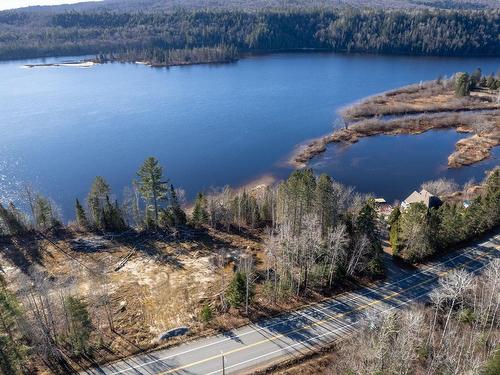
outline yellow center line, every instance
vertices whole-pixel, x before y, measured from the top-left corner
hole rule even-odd
[[[405,292],[431,282],[448,274],[453,270],[467,265],[477,260],[485,257],[490,254],[482,254],[466,262],[449,269],[449,270],[438,273],[437,276],[414,285],[406,289],[387,295],[382,298],[360,306],[347,312],[339,313],[330,317],[302,327],[281,334],[275,335],[257,342],[240,347],[224,353],[225,357],[226,356],[266,343],[275,341],[288,335],[309,329],[318,326],[322,326],[326,323],[331,321],[351,314],[355,312],[363,310],[369,307],[380,303],[386,300],[391,300]],[[167,371],[158,373],[158,375],[166,375],[213,360],[220,359],[222,355],[218,354],[204,359],[189,363]],[[497,246],[495,250],[499,250]]]

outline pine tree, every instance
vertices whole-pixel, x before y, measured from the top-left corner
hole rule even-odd
[[[34,205],[35,221],[36,227],[42,229],[46,229],[50,228],[55,225],[58,224],[58,220],[56,219],[54,209],[52,203],[46,198],[38,194],[35,199]]]
[[[173,185],[171,183],[170,187],[169,198],[169,210],[171,211],[173,219],[174,225],[175,226],[183,225],[186,224],[186,215],[185,213],[182,209],[180,204],[179,201],[176,190],[175,190]]]
[[[87,353],[90,347],[90,336],[93,328],[87,308],[87,306],[81,299],[71,296],[64,299],[64,307],[69,320],[67,336],[68,342],[71,346],[73,354],[78,356]]]
[[[490,89],[495,89],[495,79],[492,73],[487,79],[486,82],[486,86]]]
[[[209,217],[207,209],[207,202],[205,197],[202,192],[198,193],[192,215],[192,223],[196,226],[200,226],[207,223],[208,221],[208,217]]]
[[[7,210],[0,202],[0,232],[9,235],[15,235],[24,233],[27,229],[23,221],[20,213],[15,207],[12,203],[10,203]]]
[[[239,271],[235,273],[235,274],[229,285],[227,293],[227,299],[230,305],[237,308],[245,303],[246,293],[246,282],[244,273]]]
[[[203,323],[209,323],[213,318],[213,311],[209,304],[207,304],[203,306],[201,311],[200,313],[200,317]]]
[[[106,202],[106,198],[110,195],[111,191],[110,187],[103,177],[97,176],[94,180],[87,198],[87,205],[88,203],[90,217],[92,221],[93,226],[98,229],[103,230],[105,225],[104,222],[104,207]]]
[[[137,173],[138,177],[140,178],[139,183],[139,191],[147,203],[152,203],[154,211],[154,221],[156,225],[158,225],[159,205],[158,201],[166,198],[167,188],[167,182],[163,180],[163,172],[158,160],[153,157],[148,157],[145,161]]]
[[[121,231],[126,229],[126,225],[120,208],[116,200],[113,205],[107,195],[106,200],[103,211],[104,230],[109,231]]]
[[[455,94],[460,97],[467,96],[470,94],[471,86],[471,84],[469,76],[467,73],[457,73],[455,79]]]
[[[318,215],[320,221],[322,236],[324,237],[333,224],[333,216],[334,206],[335,202],[333,198],[333,190],[332,181],[331,177],[325,174],[321,174],[317,180],[316,191],[316,207],[315,209]]]
[[[0,286],[0,373],[8,375],[23,374],[22,367],[26,357],[26,348],[22,341],[19,324],[22,318],[22,311],[14,295],[7,290],[3,281]]]
[[[75,208],[77,225],[81,228],[84,229],[88,229],[89,225],[85,211],[78,199],[76,199]]]
[[[358,215],[356,221],[356,230],[360,233],[364,234],[372,241],[377,241],[378,237],[376,231],[376,227],[377,213],[374,207],[373,200],[368,200],[363,206]]]
[[[427,207],[422,203],[412,203],[402,214],[399,221],[399,232],[398,236],[400,245],[399,252],[403,258],[411,262],[415,262],[424,259],[428,256],[433,254],[435,250],[433,244],[431,236],[431,227],[429,219],[429,213]]]
[[[470,83],[471,89],[472,89],[476,88],[479,84],[482,76],[482,72],[480,68],[478,68],[471,74],[470,79]]]
[[[399,225],[400,227],[399,220],[401,215],[400,206],[396,206],[392,211],[388,219],[388,223],[390,226],[390,232],[389,234],[391,247],[394,255],[398,255],[399,249]]]
[[[294,171],[284,183],[280,184],[279,190],[278,211],[280,215],[279,220],[281,224],[288,222],[291,226],[293,234],[297,234],[300,230],[302,226],[302,220],[307,214],[311,213],[314,208],[316,187],[316,179],[311,168],[302,170]]]

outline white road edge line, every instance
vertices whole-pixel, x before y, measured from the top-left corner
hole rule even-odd
[[[300,316],[296,316],[282,321],[279,321],[270,325],[261,327],[257,329],[252,329],[251,331],[243,333],[234,337],[225,338],[199,347],[194,348],[175,354],[173,354],[150,361],[142,363],[139,365],[106,374],[109,375],[115,375],[124,373],[135,370],[154,363],[185,354],[224,342],[245,336],[249,334],[256,333],[284,322],[300,318]],[[383,287],[388,287],[422,274],[445,264],[461,256],[466,255],[466,252],[470,252],[477,249],[471,246],[462,250],[462,253],[455,256],[441,263],[432,263],[424,269],[417,272],[400,280],[394,281]],[[490,240],[475,246],[484,246],[491,244],[491,240]],[[377,289],[374,289],[367,286],[362,289],[370,291],[374,291]],[[364,295],[356,295],[353,300],[358,298],[365,297]],[[300,311],[293,311],[301,315]],[[302,309],[306,309],[311,306],[306,306]],[[91,374],[94,369],[89,369]],[[496,239],[496,236],[492,238]],[[322,312],[325,309],[321,309]],[[110,364],[111,367],[114,364]],[[98,371],[101,368],[97,368]]]
[[[225,367],[225,371],[226,370],[248,363],[268,356],[305,343],[312,340],[322,338],[320,337],[326,336],[358,324],[364,320],[362,319],[355,322],[338,328],[334,330],[329,331],[323,334],[298,342],[268,353],[228,366]],[[402,306],[406,305],[423,296],[429,293],[428,291],[419,295],[390,308],[379,312],[378,311],[377,315],[383,314],[389,311]],[[205,375],[213,375],[223,371],[222,370],[218,370]],[[484,265],[473,271],[476,272],[481,270],[484,266]]]

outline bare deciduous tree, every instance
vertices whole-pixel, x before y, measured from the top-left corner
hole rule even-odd
[[[438,196],[442,196],[451,194],[459,190],[458,184],[452,180],[444,178],[440,178],[440,179],[423,182],[420,188],[426,190],[432,194]]]

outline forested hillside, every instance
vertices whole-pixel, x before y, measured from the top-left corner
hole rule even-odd
[[[74,4],[65,4],[53,6],[33,7],[24,8],[29,12],[33,10],[37,11],[41,9],[47,12],[56,12],[76,10],[81,11],[85,10],[148,11],[187,9],[229,9],[252,10],[293,8],[295,9],[329,7],[364,7],[392,9],[428,9],[432,8],[445,9],[475,9],[500,8],[500,3],[489,0],[255,0],[251,1],[241,0],[103,0],[97,1],[84,0]]]
[[[298,9],[254,11],[246,10],[186,10],[141,12],[129,11],[73,11],[60,13],[13,11],[0,13],[0,59],[4,59],[91,54],[112,54],[132,57],[141,56],[155,56],[161,61],[165,51],[201,48],[226,48],[229,52],[235,49],[239,52],[311,49],[324,49],[336,51],[394,54],[464,56],[498,56],[500,52],[499,24],[500,10],[391,10],[340,8],[327,10],[315,9],[308,10]]]

